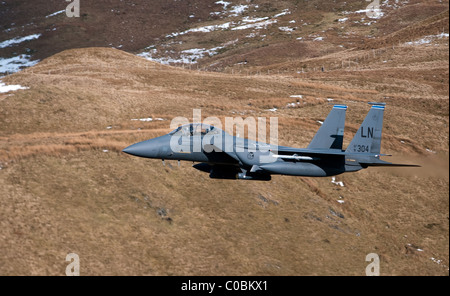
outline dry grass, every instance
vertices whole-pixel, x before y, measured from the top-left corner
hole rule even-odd
[[[365,256],[372,251],[381,255],[382,273],[388,275],[448,275],[448,109],[448,89],[435,80],[427,81],[423,76],[405,75],[401,68],[389,72],[353,70],[311,74],[303,78],[282,75],[250,76],[200,72],[158,66],[117,50],[93,48],[63,52],[25,71],[6,77],[3,81],[31,87],[0,100],[0,206],[1,274],[64,274],[66,253],[77,252],[82,260],[81,272],[85,275],[363,275],[366,267]],[[335,186],[328,177],[321,179],[277,177],[269,183],[215,180],[183,163],[181,167],[168,161],[165,168],[157,161],[129,157],[119,152],[129,144],[168,133],[171,119],[177,116],[192,117],[192,108],[201,108],[203,117],[216,116],[222,120],[227,116],[279,116],[280,144],[305,148],[330,110],[330,104],[340,103],[349,105],[344,145],[348,144],[369,109],[366,101],[388,101],[385,119],[382,152],[396,154],[405,162],[420,162],[425,168],[416,170],[371,169],[337,177],[346,187]],[[163,117],[166,121],[142,122],[130,119]],[[297,100],[303,104],[297,108],[286,108],[287,104]],[[425,59],[429,51],[418,49],[416,53]],[[421,252],[410,248],[409,243],[425,251]],[[432,261],[432,257],[443,261],[440,265]],[[301,100],[290,95],[304,95]],[[266,110],[278,107],[276,113]],[[112,62],[117,67],[105,67]],[[418,95],[415,88],[422,89]]]

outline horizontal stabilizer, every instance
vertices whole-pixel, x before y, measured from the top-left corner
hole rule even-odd
[[[370,156],[368,157],[363,157],[358,160],[357,160],[360,165],[364,167],[420,167],[419,165],[407,164],[396,164],[388,162],[382,160],[377,157]]]
[[[421,167],[420,165],[406,164],[397,164],[385,162],[381,163],[359,163],[364,166],[377,167]]]

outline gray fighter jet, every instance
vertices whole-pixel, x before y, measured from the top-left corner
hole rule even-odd
[[[232,136],[222,130],[210,125],[200,124],[192,124],[181,126],[167,135],[132,145],[122,151],[128,154],[140,157],[167,160],[190,161],[198,164],[192,165],[195,169],[208,173],[211,179],[236,179],[270,181],[272,175],[282,175],[316,177],[334,176],[347,172],[355,172],[373,166],[394,166],[417,167],[416,165],[394,164],[381,160],[380,156],[388,156],[380,154],[383,119],[385,103],[370,103],[372,107],[347,149],[343,151],[343,141],[345,121],[347,106],[335,105],[317,133],[307,148],[294,148],[268,144]]]

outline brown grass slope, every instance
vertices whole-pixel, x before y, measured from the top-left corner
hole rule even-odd
[[[0,275],[64,275],[66,254],[73,252],[81,257],[81,275],[365,275],[367,253],[378,253],[381,258],[381,273],[385,275],[448,275],[449,225],[448,214],[448,112],[436,112],[435,105],[443,106],[443,90],[430,87],[430,94],[410,99],[408,87],[417,81],[415,76],[383,78],[384,73],[374,71],[363,87],[354,80],[361,70],[347,69],[349,79],[325,74],[310,75],[304,78],[277,75],[253,76],[200,72],[162,66],[121,51],[101,48],[89,48],[62,52],[25,71],[4,78],[5,83],[22,85],[30,88],[0,96],[0,237]],[[337,177],[346,187],[333,185],[330,178],[301,178],[277,176],[269,183],[212,180],[186,163],[179,167],[170,161],[165,168],[160,162],[126,156],[119,151],[129,144],[168,133],[170,120],[177,116],[192,117],[192,108],[202,108],[202,116],[278,116],[280,123],[280,144],[306,147],[330,109],[328,98],[349,105],[345,142],[346,146],[369,109],[367,102],[388,97],[382,152],[395,154],[398,161],[423,164],[422,169],[373,169]],[[286,108],[293,100],[290,95],[305,95],[300,108]],[[149,117],[162,118],[166,121],[142,122],[130,120]],[[266,109],[278,107],[276,114]]]
[[[378,39],[374,41],[370,41],[361,47],[366,49],[370,49],[383,47],[390,46],[394,46],[398,44],[420,38],[420,37],[430,35],[434,35],[442,33],[445,29],[449,27],[449,11],[448,9],[443,12],[436,15],[430,17],[422,21],[417,22],[407,27],[394,32],[388,35]]]

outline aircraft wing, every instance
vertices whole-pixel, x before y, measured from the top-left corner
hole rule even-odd
[[[382,154],[354,153],[335,149],[325,149],[321,150],[317,149],[298,149],[289,147],[285,147],[279,146],[277,150],[270,150],[275,153],[274,157],[282,159],[290,159],[300,161],[310,161],[319,160],[322,158],[328,158],[337,157],[341,156],[347,159],[351,159],[357,162],[362,166],[383,167],[421,167],[420,165],[408,164],[397,164],[384,161],[379,159],[382,156],[390,156],[392,155]]]
[[[230,154],[223,151],[218,147],[214,145],[205,145],[204,147],[206,151],[205,151],[208,158],[211,162],[220,163],[224,164],[235,165],[239,163],[239,161],[234,154]]]
[[[285,155],[316,156],[318,157],[323,156],[353,156],[357,157],[360,156],[369,157],[388,156],[392,155],[380,154],[376,154],[358,153],[348,152],[337,149],[309,149],[295,148],[279,146],[278,149],[271,149],[272,152],[277,153],[281,155]]]

